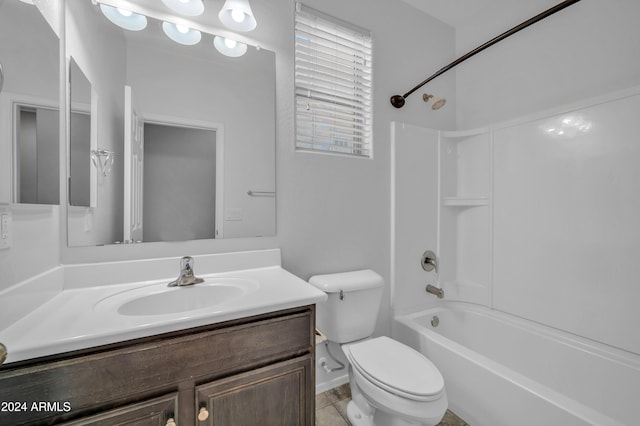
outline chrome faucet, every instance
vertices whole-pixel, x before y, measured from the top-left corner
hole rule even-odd
[[[200,278],[195,277],[193,267],[194,262],[193,258],[189,256],[186,256],[181,259],[180,273],[177,279],[173,281],[168,284],[169,287],[180,286],[187,286],[196,284],[204,282],[204,280]]]

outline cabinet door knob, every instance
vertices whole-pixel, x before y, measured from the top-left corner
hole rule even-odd
[[[165,426],[177,426],[175,422],[174,418],[169,418],[167,421]]]
[[[199,421],[203,421],[207,420],[209,416],[209,412],[207,411],[206,407],[201,407],[198,414],[198,419]]]

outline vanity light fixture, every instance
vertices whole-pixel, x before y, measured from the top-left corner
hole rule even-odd
[[[139,31],[147,27],[147,18],[143,15],[131,12],[125,9],[109,6],[104,4],[100,4],[100,9],[105,16],[113,23],[125,29],[133,31]]]
[[[187,45],[194,45],[200,42],[201,38],[201,32],[197,30],[189,28],[188,26],[166,22],[162,22],[162,28],[165,34],[172,40],[180,44]]]
[[[247,45],[244,43],[238,42],[232,39],[227,38],[219,36],[215,36],[214,41],[214,45],[217,50],[224,55],[230,57],[238,57],[242,56],[246,53],[247,49]]]
[[[201,15],[204,11],[204,5],[202,0],[162,0],[163,3],[169,8],[175,12],[188,16],[196,16]]]
[[[218,14],[220,21],[227,27],[235,31],[246,32],[250,31],[256,28],[257,24],[256,20],[253,14],[248,0],[226,0],[223,7]]]

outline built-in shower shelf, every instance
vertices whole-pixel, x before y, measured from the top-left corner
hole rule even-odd
[[[487,206],[489,203],[489,199],[486,197],[444,197],[442,201],[442,206],[449,207],[464,207]]]

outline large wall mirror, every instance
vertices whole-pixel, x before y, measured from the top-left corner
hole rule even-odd
[[[103,15],[100,7],[87,0],[66,1],[66,51],[70,58],[71,92],[91,93],[83,102],[91,104],[89,122],[70,123],[70,135],[85,134],[72,144],[79,157],[78,165],[70,164],[70,188],[81,188],[77,200],[71,192],[68,213],[68,246],[78,246],[269,236],[275,235],[275,53],[250,46],[241,57],[225,57],[214,48],[214,36],[203,32],[201,41],[194,45],[179,45],[164,34],[161,21],[151,16],[166,16],[168,11],[161,2],[148,0],[135,3],[147,14],[147,27],[139,31],[129,31],[116,26]],[[82,76],[79,84],[90,86],[76,90],[74,74]]]
[[[60,67],[59,39],[36,6],[19,1],[0,0],[0,203],[41,204],[59,204],[59,171],[60,147],[59,143]]]

